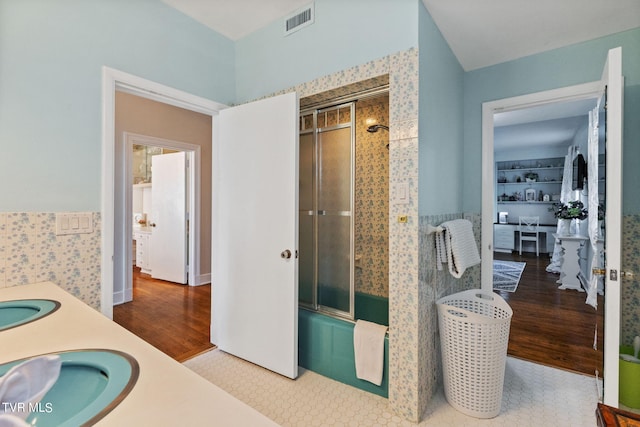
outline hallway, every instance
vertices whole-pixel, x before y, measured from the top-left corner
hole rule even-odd
[[[113,311],[113,320],[130,331],[178,361],[182,362],[202,352],[215,347],[210,343],[211,295],[211,284],[194,287],[153,279],[149,275],[140,273],[140,268],[134,268],[133,277],[133,301],[114,306]]]

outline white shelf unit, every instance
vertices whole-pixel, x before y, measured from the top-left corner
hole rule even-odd
[[[498,204],[509,203],[537,203],[548,204],[553,203],[553,195],[560,195],[564,165],[564,158],[560,157],[546,158],[496,162],[496,192]],[[527,190],[534,191],[533,199],[527,199]],[[543,201],[544,195],[548,195],[548,201]]]

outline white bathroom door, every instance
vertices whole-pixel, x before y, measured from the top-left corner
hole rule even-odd
[[[298,101],[295,92],[223,110],[214,124],[213,168],[212,253],[212,315],[211,340],[222,350],[290,378],[296,378],[298,374],[298,292],[297,269],[298,196]]]
[[[150,265],[152,277],[159,279],[183,284],[187,283],[187,214],[186,155],[185,151],[168,154],[152,156],[152,203],[151,224],[152,228],[150,249]]]
[[[605,292],[604,323],[604,403],[613,407],[618,407],[619,395],[618,389],[619,377],[619,365],[620,323],[621,319],[620,306],[622,272],[621,268],[622,214],[622,142],[623,100],[622,49],[618,47],[609,51],[601,80],[603,91],[606,95],[606,204],[605,227],[606,236],[605,255],[606,272],[604,283]]]

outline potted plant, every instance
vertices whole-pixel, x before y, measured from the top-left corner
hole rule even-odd
[[[588,218],[588,211],[582,202],[578,200],[574,201],[569,201],[567,204],[561,203],[554,204],[548,209],[554,212],[554,217],[559,220],[559,234],[573,234],[569,231],[573,228],[572,226],[573,220],[583,220]]]
[[[530,171],[530,172],[525,173],[524,176],[527,183],[532,183],[537,182],[538,178],[538,174]]]

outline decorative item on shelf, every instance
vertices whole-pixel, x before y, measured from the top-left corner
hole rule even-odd
[[[498,183],[507,183],[507,179],[503,172],[501,172],[501,174],[498,178]]]
[[[527,183],[536,183],[539,177],[537,173],[533,172],[528,172],[524,174],[525,179]]]
[[[542,201],[544,200],[544,196],[542,190],[540,190],[538,196],[538,201]]]
[[[543,196],[543,200],[544,202],[548,202],[551,201],[551,196],[548,194],[544,194]]]
[[[147,217],[146,213],[138,213],[134,214],[134,221],[139,225],[143,226],[147,224]]]
[[[528,202],[537,200],[536,199],[536,193],[534,189],[526,189],[525,192],[525,200]]]

